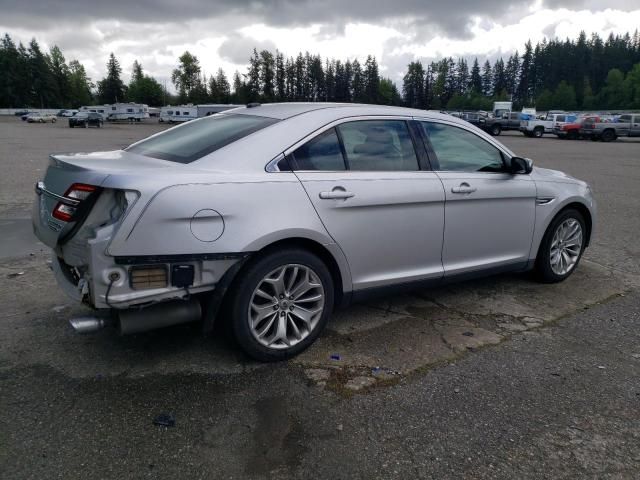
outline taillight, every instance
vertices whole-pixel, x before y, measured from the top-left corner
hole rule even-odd
[[[53,210],[52,215],[55,218],[67,222],[71,221],[77,212],[81,207],[83,202],[89,198],[93,194],[97,192],[98,187],[92,185],[73,183],[65,193],[63,197],[65,199],[58,202]]]

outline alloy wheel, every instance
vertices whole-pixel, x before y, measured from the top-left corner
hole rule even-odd
[[[557,228],[553,236],[550,249],[550,265],[553,272],[557,275],[565,275],[571,271],[576,265],[581,253],[583,240],[583,236],[582,227],[579,221],[574,218],[568,218],[561,223]]]
[[[279,267],[266,275],[258,284],[252,295],[248,310],[249,329],[256,340],[263,346],[273,349],[284,349],[292,347],[303,340],[314,330],[322,316],[325,304],[325,294],[323,285],[318,275],[308,266],[297,264],[289,264]]]

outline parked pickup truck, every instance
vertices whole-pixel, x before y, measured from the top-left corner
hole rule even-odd
[[[597,122],[593,120],[585,121],[583,125],[580,129],[580,134],[594,141],[601,140],[604,142],[609,142],[615,140],[619,137],[640,137],[640,114],[625,114],[620,116],[616,122]]]
[[[497,137],[504,130],[517,130],[520,128],[521,120],[521,114],[518,112],[504,112],[501,117],[491,118],[487,118],[485,122],[480,127],[492,135]]]
[[[553,129],[557,126],[562,124],[574,122],[577,118],[577,116],[573,114],[569,114],[562,112],[548,112],[544,119],[540,119],[524,120],[520,122],[520,131],[526,136],[540,138],[546,133],[553,133]]]
[[[573,122],[561,124],[557,124],[553,129],[553,133],[561,139],[578,139],[584,137],[580,134],[580,130],[586,121],[591,121],[600,122],[601,120],[600,116],[590,115],[585,115],[578,118]]]

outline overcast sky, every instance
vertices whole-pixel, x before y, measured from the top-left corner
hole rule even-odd
[[[252,47],[278,49],[288,56],[303,50],[341,59],[363,59],[369,54],[377,56],[382,74],[399,83],[408,62],[418,58],[426,62],[446,56],[478,57],[481,62],[520,51],[528,38],[535,42],[547,37],[575,38],[581,30],[602,34],[632,32],[640,25],[640,0],[385,0],[142,0],[89,2],[85,0],[0,0],[0,32],[10,34],[14,40],[26,43],[34,36],[45,49],[57,44],[68,60],[77,59],[83,63],[94,82],[105,76],[105,63],[110,52],[114,52],[123,67],[124,79],[128,81],[133,60],[139,60],[146,72],[161,81],[168,79],[179,55],[188,50],[198,57],[205,73],[209,75],[221,67],[231,76],[236,69],[244,73]]]

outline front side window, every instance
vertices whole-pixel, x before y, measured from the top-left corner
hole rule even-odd
[[[337,127],[343,142],[349,170],[358,171],[414,171],[419,170],[419,164],[406,122],[402,120],[360,120],[341,124]]]
[[[619,117],[619,122],[622,123],[627,123],[631,122],[631,115],[623,115]]]
[[[210,153],[266,127],[278,122],[278,120],[273,118],[249,115],[237,115],[218,115],[187,123],[179,127],[167,130],[154,136],[132,145],[125,150],[135,153],[155,158],[181,163],[190,163]]]
[[[433,122],[420,122],[437,158],[438,170],[443,171],[488,172],[504,172],[504,164],[501,152],[493,145],[473,133],[459,127]]]
[[[294,151],[292,155],[294,164],[297,170],[334,171],[340,171],[345,170],[345,165],[338,137],[334,128],[320,134]]]

